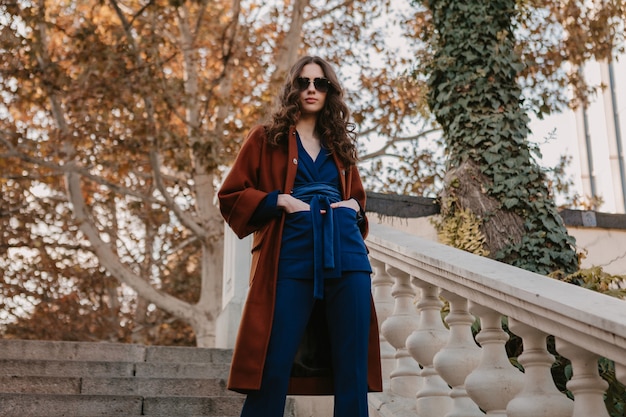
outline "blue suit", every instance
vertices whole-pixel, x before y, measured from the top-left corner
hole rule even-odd
[[[339,192],[339,173],[332,157],[323,148],[314,162],[304,149],[298,137],[298,167],[292,195],[310,204],[311,211],[287,214],[281,245],[273,322],[260,391],[248,393],[241,417],[282,417],[290,375],[299,373],[332,372],[334,382],[335,404],[335,417],[367,417],[367,363],[370,311],[371,268],[367,255],[367,251],[358,227],[358,213],[349,208],[331,209],[329,205],[341,199]],[[327,340],[330,353],[328,369],[313,369],[307,366],[307,357],[317,353],[298,351],[304,337],[314,337]],[[253,220],[261,223],[283,212],[276,207],[276,200],[280,191],[276,190],[268,195],[255,212]]]

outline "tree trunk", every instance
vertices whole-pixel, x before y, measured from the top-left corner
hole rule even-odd
[[[490,179],[481,173],[476,163],[468,160],[455,167],[448,170],[444,178],[445,185],[440,195],[441,201],[445,203],[452,200],[459,209],[467,209],[479,219],[489,219],[480,223],[480,229],[485,239],[486,248],[492,253],[496,253],[511,245],[519,244],[525,232],[523,218],[508,210],[503,210],[499,201],[485,193],[485,185],[490,183]],[[454,189],[453,195],[449,192]]]
[[[522,66],[514,48],[515,41],[511,23],[516,11],[516,0],[498,0],[487,2],[480,0],[461,2],[453,0],[432,0],[427,3],[433,14],[435,33],[432,40],[435,52],[434,58],[426,70],[429,76],[429,105],[443,129],[448,156],[448,172],[441,198],[445,222],[464,209],[470,210],[480,222],[486,248],[491,257],[533,271],[546,274],[556,270],[573,273],[578,267],[578,260],[574,247],[576,241],[568,234],[547,187],[544,174],[535,162],[527,140],[529,119],[521,105],[521,90],[515,79]]]

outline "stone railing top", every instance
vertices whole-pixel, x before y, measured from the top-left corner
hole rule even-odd
[[[626,302],[621,300],[524,270],[490,259],[417,237],[392,228],[372,222],[367,242],[371,257],[391,267],[396,268],[431,284],[468,299],[474,303],[490,308],[504,315],[514,318],[548,334],[553,335],[597,354],[626,365]]]

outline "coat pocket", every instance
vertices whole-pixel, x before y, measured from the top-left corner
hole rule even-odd
[[[269,227],[266,226],[261,229],[255,232],[253,236],[253,240],[251,252],[254,253],[254,252],[259,250],[261,247],[268,233]]]
[[[365,244],[358,225],[357,212],[351,208],[347,207],[342,207],[335,209],[335,225],[339,230],[342,251],[360,253],[366,253]]]

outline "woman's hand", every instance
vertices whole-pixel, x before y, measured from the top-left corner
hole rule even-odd
[[[310,205],[296,198],[289,194],[279,194],[277,198],[277,207],[281,208],[288,214],[301,211],[310,211]]]
[[[331,208],[346,207],[350,208],[358,212],[360,211],[360,206],[357,201],[353,198],[350,199],[337,202],[330,205]]]
[[[289,194],[279,194],[277,198],[277,206],[282,209],[288,214],[301,211],[310,211],[310,205],[296,198]],[[334,209],[336,208],[343,207],[351,208],[356,212],[360,212],[360,206],[354,198],[349,199],[330,204],[330,207]],[[321,210],[323,215],[327,210]]]

